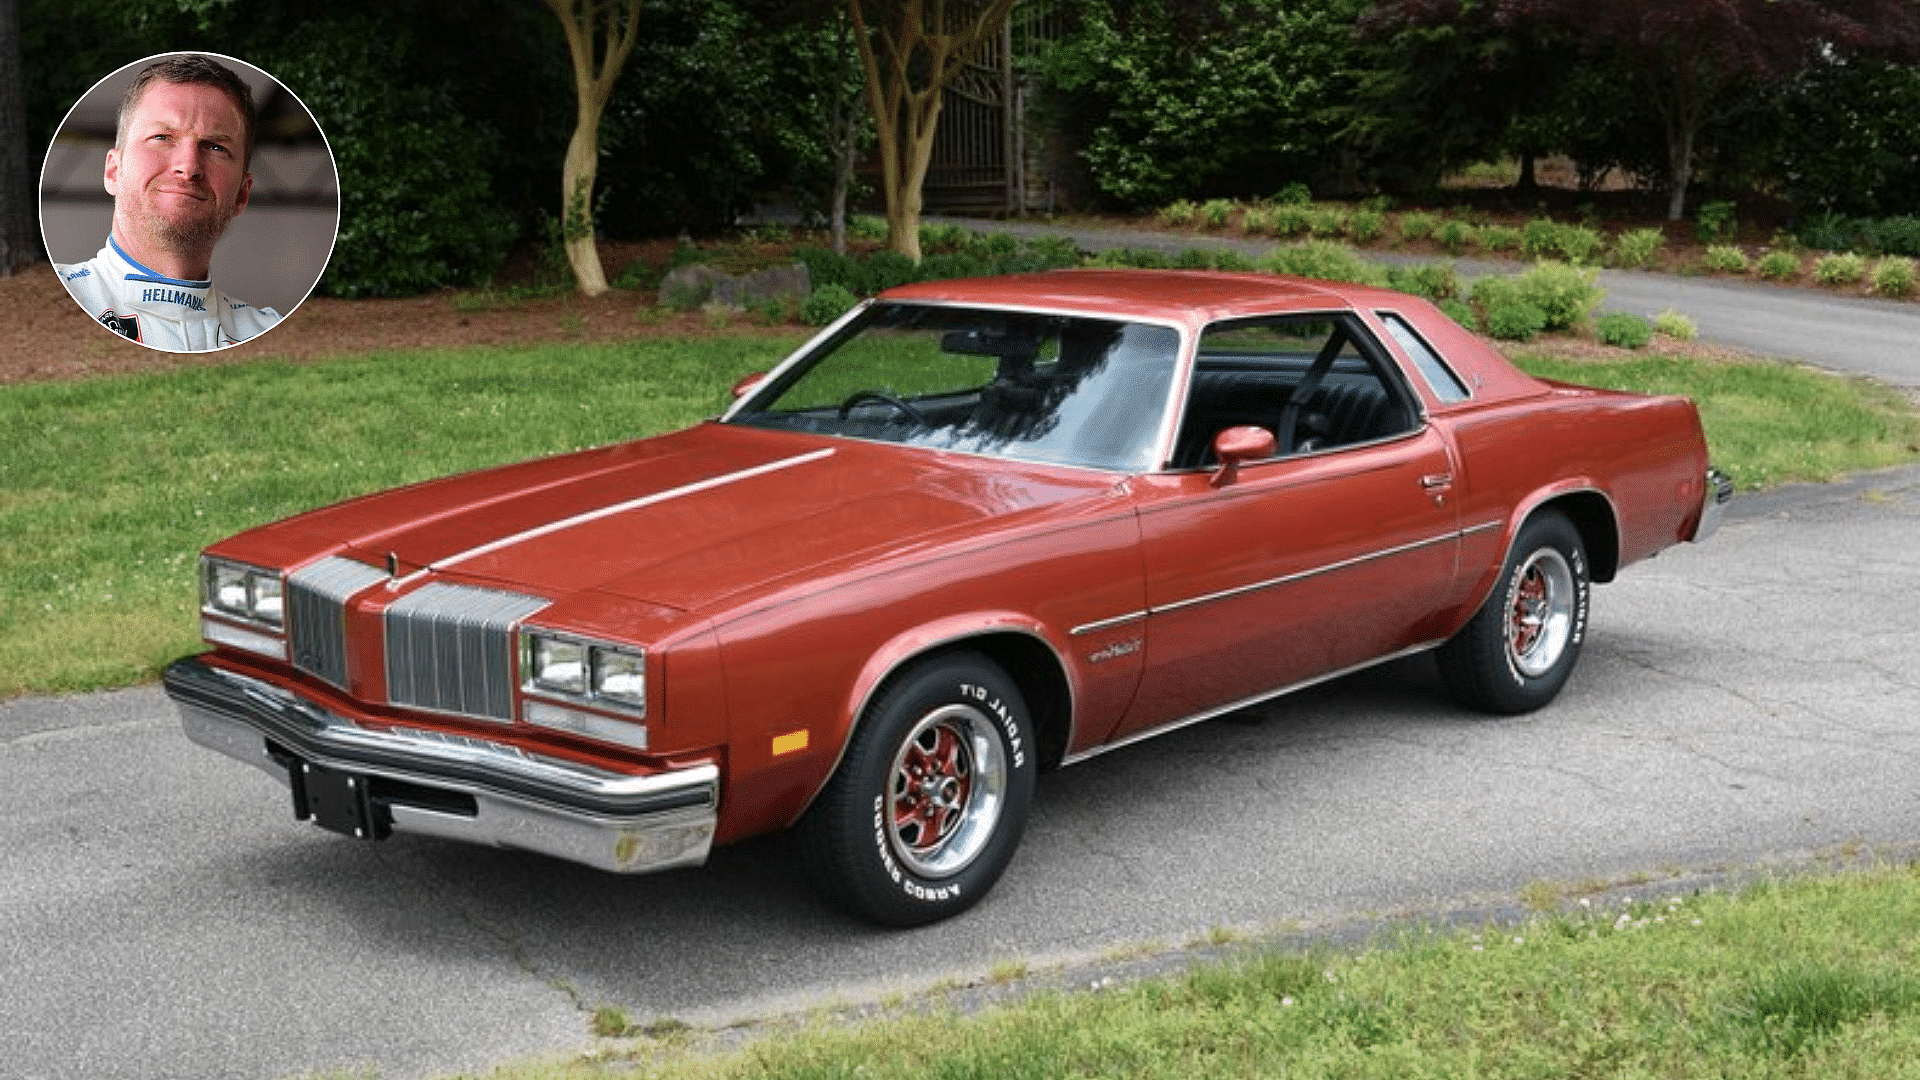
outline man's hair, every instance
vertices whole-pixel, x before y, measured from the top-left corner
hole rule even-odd
[[[128,118],[150,85],[157,80],[171,83],[210,86],[225,93],[235,102],[243,121],[243,169],[249,169],[253,151],[256,120],[252,92],[247,83],[227,67],[207,57],[196,55],[177,55],[157,62],[141,71],[123,96],[117,116],[115,148],[124,151]]]

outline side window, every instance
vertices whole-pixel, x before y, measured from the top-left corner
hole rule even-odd
[[[1378,316],[1396,342],[1415,364],[1423,379],[1439,400],[1450,403],[1467,400],[1472,396],[1462,381],[1440,357],[1400,315],[1386,312],[1376,312]]]
[[[1343,314],[1272,317],[1213,324],[1201,336],[1181,429],[1171,464],[1172,468],[1202,468],[1214,465],[1213,441],[1220,432],[1235,426],[1258,426],[1273,432],[1279,455],[1310,453],[1392,437],[1413,430],[1417,416],[1401,383],[1382,374],[1390,368],[1381,348],[1359,320]]]

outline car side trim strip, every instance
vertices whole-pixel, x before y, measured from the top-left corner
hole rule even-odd
[[[1093,747],[1081,753],[1069,756],[1062,761],[1062,766],[1077,764],[1098,755],[1224,715],[1373,667],[1433,649],[1443,643],[1442,639],[1422,643],[1393,653],[1320,675],[1174,720],[1116,741]]]
[[[592,510],[504,537],[440,559],[396,582],[396,587],[403,586],[417,579],[458,564],[517,544],[614,515],[658,504],[826,458],[836,453],[835,448],[827,448],[782,459]]]

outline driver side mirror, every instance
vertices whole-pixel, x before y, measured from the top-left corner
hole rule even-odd
[[[1213,442],[1213,448],[1219,467],[1209,482],[1211,487],[1219,488],[1235,480],[1240,466],[1244,462],[1261,460],[1275,456],[1277,449],[1277,440],[1274,433],[1262,427],[1247,425],[1227,428],[1216,435]]]
[[[742,377],[731,387],[731,395],[734,400],[738,400],[748,394],[764,380],[767,372],[753,372]]]

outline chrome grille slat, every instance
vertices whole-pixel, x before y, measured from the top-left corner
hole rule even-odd
[[[548,605],[545,599],[507,592],[435,581],[394,602],[385,612],[385,652],[388,696],[390,702],[467,716],[507,721],[512,719],[512,630],[520,621]]]
[[[347,651],[344,615],[345,603],[355,594],[385,577],[377,568],[341,557],[330,555],[288,576],[286,590],[287,627],[294,665],[343,690],[347,682]]]

